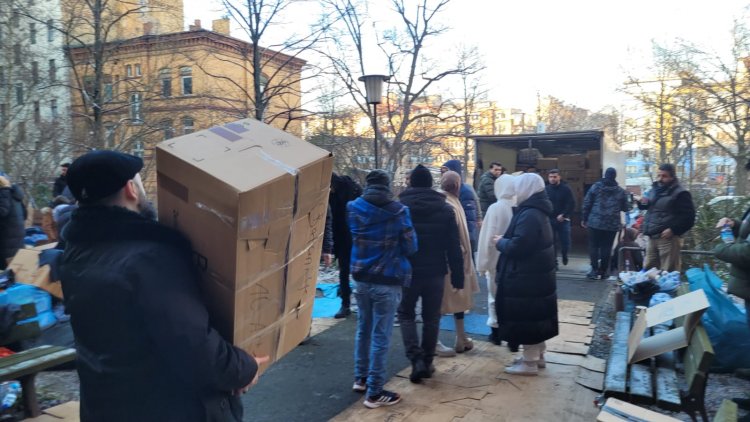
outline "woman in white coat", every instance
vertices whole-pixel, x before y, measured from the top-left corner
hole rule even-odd
[[[500,253],[497,249],[493,240],[494,235],[504,235],[509,225],[513,215],[512,209],[516,204],[515,199],[514,176],[507,174],[498,177],[494,183],[494,191],[497,201],[489,207],[483,221],[479,237],[476,267],[478,272],[486,276],[488,292],[488,316],[487,325],[492,329],[488,340],[497,345],[501,345],[501,339],[499,335],[497,316],[495,308],[495,300],[497,285],[495,281],[496,269]]]

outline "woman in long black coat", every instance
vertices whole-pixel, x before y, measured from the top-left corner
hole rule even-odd
[[[546,348],[544,342],[558,334],[555,258],[553,235],[549,220],[553,213],[553,207],[546,193],[543,179],[538,174],[526,173],[516,178],[515,185],[518,206],[505,235],[497,237],[496,247],[500,251],[496,279],[498,286],[495,306],[497,311],[500,337],[509,343],[523,345],[523,357],[518,358],[505,371],[512,374],[527,375],[537,375],[538,369],[545,366],[543,354]]]

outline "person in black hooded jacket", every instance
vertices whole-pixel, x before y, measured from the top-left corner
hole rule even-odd
[[[333,317],[339,319],[351,315],[351,303],[350,270],[352,247],[352,237],[347,220],[347,204],[362,195],[362,189],[351,177],[332,173],[331,188],[329,199],[330,219],[327,218],[327,225],[330,221],[332,232],[330,247],[328,253],[332,253],[338,261],[339,275],[339,295],[343,301],[341,307]],[[331,259],[323,257],[327,260]]]
[[[501,252],[496,274],[497,292],[495,305],[497,313],[500,337],[510,344],[524,344],[523,356],[517,359],[505,371],[512,374],[527,375],[538,375],[538,368],[545,367],[544,355],[545,341],[558,335],[555,259],[553,236],[549,218],[553,215],[553,207],[546,194],[543,179],[538,174],[526,173],[517,177],[515,183],[518,206],[505,235],[495,236],[497,249]]]
[[[402,300],[398,309],[398,316],[407,357],[412,363],[411,381],[417,383],[423,378],[429,378],[433,370],[432,365],[438,338],[440,314],[444,285],[444,279],[450,265],[452,286],[456,289],[462,289],[464,282],[464,270],[458,228],[453,210],[446,202],[445,195],[433,189],[433,178],[428,169],[419,164],[411,173],[409,180],[411,186],[399,195],[400,202],[408,207],[417,236],[418,246],[417,252],[409,257],[412,267],[412,284],[403,288]],[[422,297],[422,341],[420,346],[415,319],[416,315],[415,311],[417,302]]]
[[[101,150],[83,155],[71,164],[68,175],[69,186],[81,206],[74,213],[64,232],[67,243],[61,262],[60,271],[66,309],[70,316],[77,349],[77,369],[80,380],[80,421],[154,421],[165,422],[242,421],[242,406],[239,397],[256,379],[258,364],[267,361],[267,357],[255,358],[224,340],[209,322],[209,316],[199,291],[199,272],[193,265],[191,244],[182,234],[155,221],[138,174],[144,163],[140,158],[118,152]]]
[[[18,250],[24,247],[26,209],[23,204],[23,192],[17,185],[13,185],[6,177],[0,175],[0,269],[6,269],[8,259],[13,258]]]

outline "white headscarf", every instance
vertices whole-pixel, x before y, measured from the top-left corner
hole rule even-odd
[[[504,235],[512,218],[512,209],[515,204],[515,190],[514,181],[516,177],[508,174],[499,176],[494,183],[494,189],[497,201],[489,207],[483,221],[478,241],[478,248],[476,266],[478,271],[482,273],[486,271],[494,271],[496,265],[499,257],[499,252],[492,241],[493,236],[498,235]]]
[[[541,176],[535,173],[525,173],[515,178],[516,203],[519,205],[538,192],[544,191],[545,187],[545,183]]]

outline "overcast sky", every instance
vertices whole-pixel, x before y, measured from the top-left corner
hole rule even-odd
[[[597,110],[607,105],[619,105],[621,98],[615,92],[630,71],[647,77],[645,67],[651,55],[651,39],[664,43],[681,37],[714,49],[726,49],[730,44],[730,32],[734,19],[744,16],[744,8],[750,1],[728,0],[640,0],[618,1],[596,0],[453,0],[442,16],[451,28],[446,44],[472,44],[478,46],[486,66],[485,79],[490,91],[490,98],[505,106],[520,107],[530,111],[535,108],[537,91],[543,96],[552,95],[581,107]],[[294,13],[286,17],[287,27],[274,28],[273,37],[281,37],[290,32],[303,32],[311,19],[321,13],[313,0],[295,6]],[[185,21],[201,18],[205,27],[210,27],[210,21],[224,14],[217,0],[185,0]],[[384,0],[371,1],[371,18],[376,21],[392,17],[383,10],[391,4]],[[374,50],[370,67],[380,67]],[[237,26],[233,23],[233,35],[243,38]],[[385,69],[373,69],[374,74]]]

